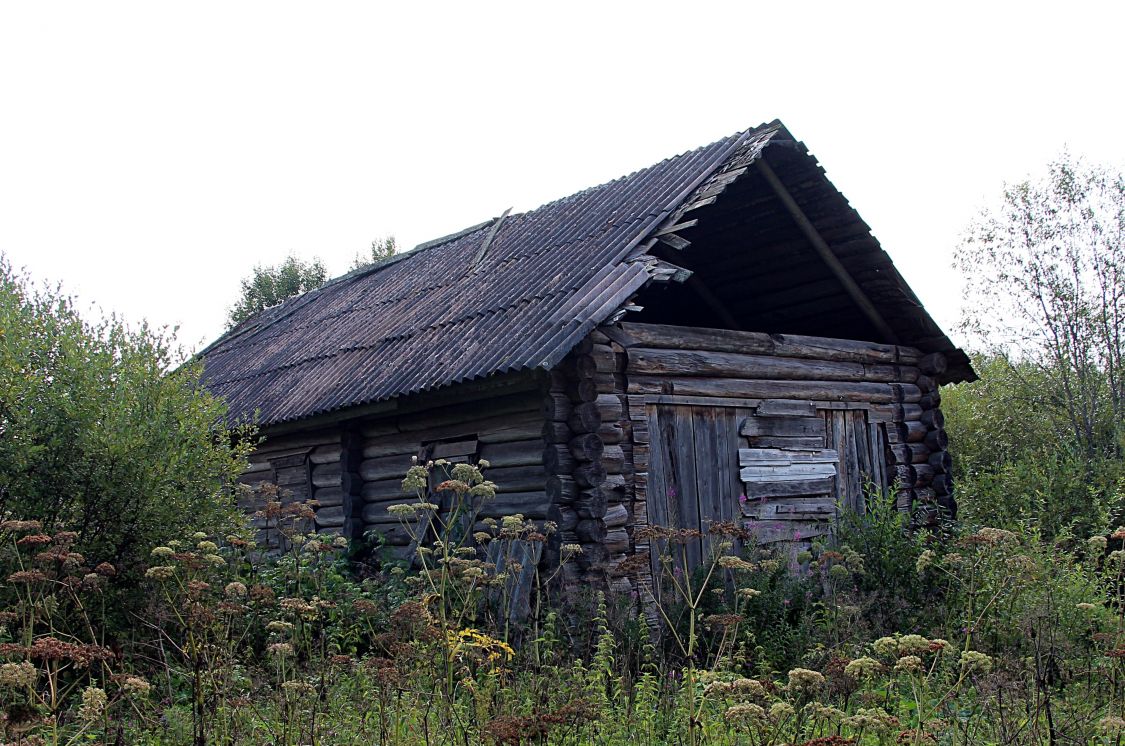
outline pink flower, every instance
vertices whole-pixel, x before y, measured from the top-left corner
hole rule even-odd
[[[741,494],[738,498],[740,504],[745,505],[748,499],[746,495],[745,494]]]

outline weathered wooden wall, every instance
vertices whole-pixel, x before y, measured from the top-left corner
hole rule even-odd
[[[482,385],[471,384],[436,395],[420,395],[387,407],[387,411],[338,419],[320,429],[265,433],[265,443],[251,456],[251,467],[242,479],[249,484],[275,480],[287,502],[316,499],[316,530],[356,538],[373,529],[384,536],[388,545],[406,550],[410,538],[398,519],[386,512],[391,504],[414,501],[415,496],[403,493],[401,483],[415,456],[423,462],[430,459],[490,461],[485,476],[498,484],[498,496],[483,507],[481,518],[520,513],[531,519],[546,520],[549,506],[544,466],[543,429],[544,376],[520,375]],[[248,503],[244,507],[251,511],[261,506]]]
[[[622,506],[628,515],[626,552],[647,552],[650,547],[632,540],[635,529],[648,523],[685,525],[684,516],[667,514],[668,495],[652,495],[650,485],[676,482],[661,470],[676,469],[676,480],[689,480],[703,530],[709,520],[745,520],[766,541],[822,532],[838,498],[851,509],[864,510],[864,479],[885,487],[896,486],[899,509],[955,510],[939,395],[934,377],[943,373],[945,359],[910,348],[844,340],[625,323],[601,329],[621,366],[619,375],[625,386],[627,422],[621,426],[632,443]],[[691,550],[696,556],[707,549],[706,538]],[[651,583],[641,572],[632,582]]]

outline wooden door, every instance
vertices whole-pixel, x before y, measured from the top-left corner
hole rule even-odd
[[[687,404],[649,404],[647,409],[651,442],[648,481],[648,518],[651,525],[695,529],[704,535],[686,544],[687,568],[697,568],[709,551],[708,529],[715,521],[740,522],[763,544],[783,542],[795,547],[830,532],[839,508],[864,512],[866,483],[885,484],[882,429],[870,422],[864,409],[820,409],[810,402],[764,401],[752,407]]]

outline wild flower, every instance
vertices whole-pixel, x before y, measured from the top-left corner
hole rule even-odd
[[[407,493],[423,491],[428,487],[429,481],[429,472],[424,466],[414,465],[409,468],[402,484],[402,491]]]
[[[151,684],[143,678],[138,676],[126,676],[122,683],[122,688],[126,695],[132,697],[147,697],[151,690]]]
[[[281,660],[293,655],[294,649],[290,643],[279,642],[270,644],[267,648],[267,652],[270,657]]]
[[[472,487],[469,492],[472,496],[487,500],[495,499],[497,487],[496,484],[490,481],[486,480]]]
[[[796,712],[792,705],[786,702],[776,702],[770,707],[769,714],[769,718],[776,723],[795,717]]]
[[[227,584],[224,589],[225,595],[229,598],[243,598],[247,596],[248,591],[246,585],[238,581],[234,581]]]
[[[467,463],[462,462],[454,465],[450,471],[450,475],[452,479],[466,484],[466,490],[468,485],[475,485],[484,481],[483,475],[478,467]]]
[[[896,662],[894,668],[895,673],[920,674],[923,670],[923,663],[921,658],[915,655],[905,655]]]
[[[101,562],[93,569],[97,574],[103,577],[114,577],[117,572],[116,568],[110,562]]]
[[[1098,555],[1103,554],[1108,544],[1107,537],[1098,535],[1100,536],[1091,536],[1087,541],[1087,547],[1090,552]]]
[[[1088,612],[1093,612],[1097,610],[1098,606],[1094,604],[1086,602],[1083,602],[1076,604],[1076,608],[1083,611]]]
[[[289,622],[277,620],[272,620],[266,626],[266,630],[270,632],[281,633],[283,634],[291,632],[294,628],[293,624]]]
[[[1099,729],[1105,733],[1111,735],[1116,735],[1125,733],[1125,719],[1119,716],[1111,715],[1102,718],[1099,722]]]
[[[211,541],[201,541],[197,543],[196,548],[200,551],[207,553],[213,553],[218,551],[218,547],[217,544]]]
[[[844,669],[844,674],[848,677],[855,680],[861,680],[873,678],[884,667],[877,660],[864,656],[856,659],[848,663]]]
[[[843,723],[851,728],[859,730],[871,730],[875,732],[886,732],[898,726],[899,721],[880,707],[866,709],[861,708],[853,715],[844,719]]]
[[[759,725],[765,723],[767,719],[767,713],[765,709],[757,704],[749,703],[745,703],[732,706],[726,710],[725,717],[729,722],[738,725]]]
[[[724,555],[718,559],[719,566],[725,569],[733,571],[740,571],[749,572],[755,570],[755,565],[739,557],[730,555]]]
[[[872,644],[872,648],[876,654],[885,657],[897,657],[899,650],[899,642],[896,638],[887,636],[875,640]]]
[[[743,600],[749,600],[761,595],[761,591],[750,587],[745,587],[737,590],[736,595]]]
[[[962,669],[967,673],[986,673],[990,671],[992,667],[992,661],[991,657],[983,653],[971,650],[962,652],[960,659]]]
[[[753,679],[741,678],[731,683],[732,690],[737,694],[751,698],[758,699],[765,699],[767,696],[766,688],[758,681]]]
[[[344,536],[336,536],[332,542],[332,546],[339,549],[347,548],[349,543],[347,538]]]
[[[916,634],[909,634],[903,636],[898,639],[898,647],[899,655],[915,655],[930,652],[931,644],[931,640]]]
[[[34,686],[39,672],[31,662],[25,662],[0,664],[0,687],[12,689],[21,689]]]
[[[42,546],[52,542],[52,537],[44,534],[32,534],[22,537],[15,543],[20,546]]]
[[[917,574],[922,575],[933,563],[936,557],[935,551],[928,549],[922,551],[916,561],[915,566]]]
[[[298,697],[304,695],[312,694],[315,690],[311,684],[301,681],[292,680],[283,682],[281,686],[286,695],[292,697]]]
[[[82,694],[82,703],[79,708],[78,713],[78,717],[83,721],[87,723],[92,723],[100,719],[105,711],[108,702],[108,698],[105,691],[100,688],[91,686],[86,688]]]
[[[838,564],[833,564],[828,571],[829,577],[838,580],[843,580],[850,577],[851,573],[846,566]]]
[[[820,688],[825,684],[825,678],[821,673],[809,669],[801,668],[796,668],[788,671],[788,689],[793,692],[802,693],[807,693]]]
[[[0,523],[0,530],[11,532],[38,531],[42,529],[42,525],[40,521],[32,520],[10,520]]]
[[[7,580],[12,583],[28,584],[38,582],[43,582],[47,580],[47,576],[43,573],[37,570],[32,570],[28,571],[17,571],[9,575]]]
[[[191,538],[196,541],[200,541],[206,539],[207,539],[207,533],[200,531],[198,531],[193,533]]]

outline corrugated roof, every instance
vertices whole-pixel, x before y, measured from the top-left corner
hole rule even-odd
[[[227,399],[234,417],[258,411],[261,425],[277,424],[504,372],[554,365],[584,336],[605,320],[651,279],[651,263],[643,261],[647,238],[692,197],[721,191],[724,171],[749,162],[785,129],[777,121],[727,138],[526,213],[509,215],[497,226],[492,220],[349,274],[247,320],[203,351],[207,386]]]

